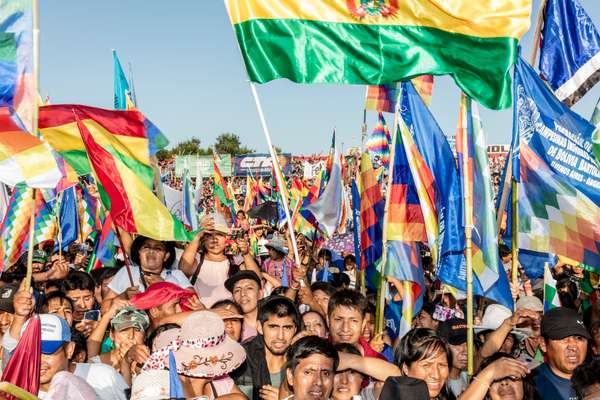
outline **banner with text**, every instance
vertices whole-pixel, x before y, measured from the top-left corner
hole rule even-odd
[[[213,155],[209,156],[176,156],[175,161],[175,173],[177,177],[182,177],[185,168],[189,169],[190,177],[196,178],[198,174],[205,178],[214,176],[213,161]],[[220,154],[220,161],[217,163],[223,177],[228,177],[232,175],[232,157],[228,154]]]
[[[270,176],[272,172],[272,161],[269,153],[263,154],[251,154],[236,156],[233,160],[233,173],[237,176],[244,177],[248,175],[255,177],[256,176]],[[285,153],[278,156],[280,165],[284,176],[291,174],[291,154]]]

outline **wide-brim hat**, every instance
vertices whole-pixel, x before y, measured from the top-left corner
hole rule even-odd
[[[170,399],[170,382],[169,371],[165,370],[146,370],[137,375],[133,380],[133,383],[131,391],[131,400],[155,400]]]
[[[207,378],[213,378],[223,376],[237,369],[246,360],[246,353],[241,345],[227,336],[224,329],[224,324],[220,316],[210,311],[200,311],[192,314],[184,321],[177,338],[168,345],[155,352],[149,357],[144,366],[144,370],[163,369],[169,366],[169,351],[173,352],[177,367],[177,373],[190,377]]]
[[[274,237],[273,239],[266,244],[265,245],[266,248],[270,248],[275,250],[285,255],[287,255],[289,251],[288,250],[286,246],[285,248],[285,243],[282,239],[278,237]]]
[[[130,255],[131,253],[131,259],[136,265],[140,266],[139,252],[145,241],[149,239],[153,239],[142,235],[138,235],[134,240],[131,246]],[[167,268],[171,266],[175,260],[176,256],[175,247],[175,243],[170,241],[161,241],[165,246],[169,256],[163,265]]]

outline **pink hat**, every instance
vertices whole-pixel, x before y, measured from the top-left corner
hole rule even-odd
[[[240,366],[246,358],[246,353],[242,346],[225,335],[224,324],[220,316],[210,311],[200,311],[192,314],[184,321],[178,336],[174,339],[173,331],[168,331],[159,336],[161,344],[170,343],[151,354],[144,366],[144,370],[167,369],[169,364],[169,351],[173,351],[177,366],[177,373],[187,376],[194,377],[211,378],[223,376],[231,372]]]

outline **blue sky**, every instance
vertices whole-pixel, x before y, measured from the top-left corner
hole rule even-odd
[[[128,63],[132,64],[139,108],[157,124],[173,144],[197,135],[205,146],[213,143],[216,136],[223,132],[232,132],[240,136],[243,143],[258,151],[266,151],[266,144],[234,36],[223,2],[219,0],[177,0],[168,2],[153,0],[104,0],[100,1],[57,0],[40,2],[41,38],[41,95],[49,95],[52,103],[75,103],[112,108],[113,72],[111,49],[116,48],[126,71]],[[365,86],[320,85],[297,85],[285,80],[279,80],[257,87],[274,143],[285,151],[297,154],[326,153],[332,129],[336,127],[338,142],[346,148],[360,144]],[[436,77],[431,108],[444,132],[452,134],[457,127],[459,91],[450,77]],[[491,111],[480,107],[488,143],[509,143],[512,127],[512,111]],[[585,117],[589,117],[600,94],[599,84],[573,108]],[[529,58],[533,33],[539,0],[535,0],[531,28],[523,39],[523,54]],[[580,0],[596,24],[600,27],[600,3],[596,0]],[[377,116],[373,112],[369,116],[369,128],[373,127]],[[393,122],[389,114],[388,125]]]

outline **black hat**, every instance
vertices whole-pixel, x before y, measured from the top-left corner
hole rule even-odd
[[[228,291],[233,292],[234,285],[239,281],[245,279],[249,279],[255,281],[260,289],[262,286],[262,281],[254,271],[248,270],[241,270],[230,277],[225,281],[224,285]]]
[[[590,340],[591,337],[585,326],[582,318],[575,310],[564,307],[558,307],[548,311],[543,315],[541,323],[541,335],[545,338],[556,340],[560,340],[570,336],[580,336]]]
[[[0,311],[6,312],[12,314],[14,314],[13,298],[15,294],[18,290],[18,285],[14,284],[9,284],[0,288]]]
[[[140,266],[139,252],[145,241],[149,239],[153,239],[142,235],[138,235],[134,240],[131,246],[130,255],[131,253],[131,259],[136,265]],[[175,250],[175,246],[174,242],[168,241],[160,241],[166,246],[166,250],[169,254],[169,256],[163,265],[166,268],[170,268],[175,260],[176,255]]]
[[[459,345],[465,343],[467,340],[467,324],[464,319],[454,318],[450,319],[440,323],[438,327],[438,335],[447,343],[451,345]]]
[[[381,400],[401,400],[405,399],[416,400],[429,400],[429,391],[426,382],[420,379],[403,376],[399,376],[397,377],[390,377],[386,379],[379,398]]]

